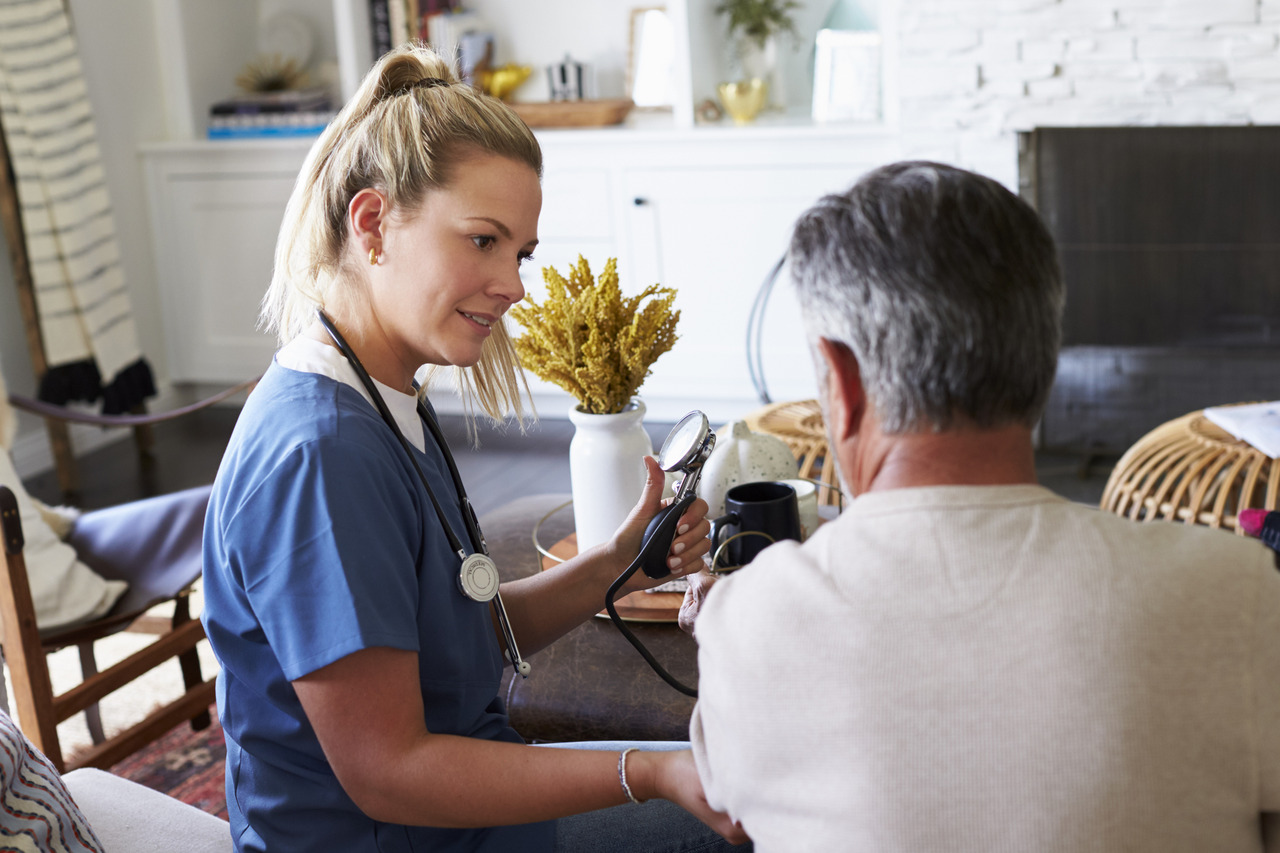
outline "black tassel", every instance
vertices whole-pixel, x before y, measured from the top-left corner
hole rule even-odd
[[[141,358],[119,372],[108,386],[103,386],[99,369],[93,358],[49,368],[41,381],[37,396],[40,400],[56,405],[64,405],[72,401],[93,402],[102,399],[101,414],[111,415],[128,413],[157,393],[151,368],[145,358]]]

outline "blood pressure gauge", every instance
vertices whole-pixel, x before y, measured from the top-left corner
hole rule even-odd
[[[641,567],[650,578],[661,578],[669,574],[666,559],[680,517],[696,497],[696,491],[702,469],[715,444],[715,435],[710,429],[705,414],[696,410],[684,416],[671,431],[662,446],[657,458],[659,465],[667,472],[680,472],[684,474],[672,502],[652,519],[647,527],[639,558]]]

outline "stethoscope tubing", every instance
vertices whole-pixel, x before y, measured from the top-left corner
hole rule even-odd
[[[399,427],[368,372],[348,343],[322,309],[317,309],[318,318],[369,394],[377,411],[399,441],[418,476],[427,494],[451,548],[465,564],[469,555],[446,517],[410,444]],[[474,553],[481,555],[492,564],[484,537],[462,481],[454,459],[442,432],[422,400],[417,400],[417,412],[428,428],[442,453],[458,496],[459,506]],[[495,612],[507,649],[507,656],[517,673],[524,677],[528,676],[531,667],[521,656],[500,593],[495,586],[492,597],[488,601]],[[483,601],[472,596],[464,578],[460,575],[460,592],[470,600]]]

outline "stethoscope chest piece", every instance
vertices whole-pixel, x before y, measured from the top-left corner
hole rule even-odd
[[[464,595],[470,599],[482,603],[491,601],[498,592],[499,584],[499,575],[494,561],[486,555],[477,552],[469,555],[463,560],[458,579],[459,585]]]

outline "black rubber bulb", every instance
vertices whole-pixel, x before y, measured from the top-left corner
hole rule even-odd
[[[696,495],[690,495],[680,500],[676,501],[659,511],[649,523],[646,529],[639,557],[640,566],[647,576],[656,579],[665,577],[671,573],[666,563],[679,520],[689,505],[695,499]]]

